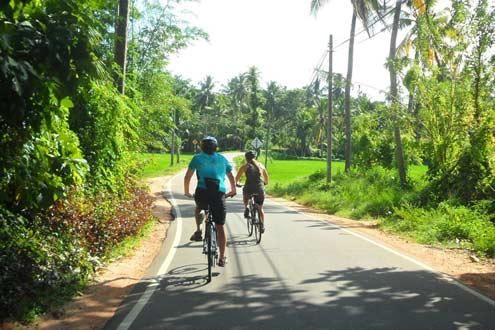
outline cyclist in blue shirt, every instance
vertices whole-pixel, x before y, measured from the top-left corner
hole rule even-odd
[[[220,252],[218,266],[224,266],[226,262],[225,250],[226,248],[226,233],[224,229],[226,214],[225,197],[236,196],[236,187],[231,164],[224,156],[216,152],[218,144],[214,137],[208,136],[203,139],[201,143],[201,148],[202,152],[194,156],[189,164],[188,169],[184,178],[184,192],[186,196],[193,197],[189,190],[190,181],[195,171],[198,179],[194,197],[196,203],[195,216],[197,229],[193,234],[190,239],[194,241],[202,241],[202,235],[201,226],[202,220],[201,210],[208,209],[208,205],[211,206],[213,218],[216,225],[218,245]],[[226,195],[225,176],[228,177],[230,184],[230,192]]]

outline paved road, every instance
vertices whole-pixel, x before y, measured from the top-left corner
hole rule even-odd
[[[437,329],[495,329],[495,306],[493,302],[471,293],[411,260],[353,233],[268,200],[266,204],[267,219],[266,232],[259,246],[247,234],[240,197],[228,200],[228,214],[227,218],[229,263],[226,268],[215,267],[212,283],[206,283],[206,257],[201,254],[201,243],[188,241],[194,229],[193,201],[182,197],[182,174],[172,180],[170,197],[175,197],[178,217],[171,227],[161,256],[150,269],[149,276],[140,283],[126,299],[113,319],[106,325],[106,329]]]

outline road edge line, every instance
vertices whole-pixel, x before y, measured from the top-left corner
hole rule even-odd
[[[354,236],[362,239],[387,251],[405,259],[436,275],[441,279],[455,285],[465,291],[475,296],[479,299],[487,303],[493,307],[495,307],[495,300],[494,300],[475,290],[467,286],[451,276],[451,275],[441,272],[419,261],[412,257],[408,256],[374,240],[350,230],[346,229],[335,223],[330,220],[322,219],[312,215],[305,212],[300,211],[293,207],[285,205],[279,202],[269,198],[273,203],[284,206],[293,211],[298,213],[312,218],[319,221],[330,223],[341,230]]]
[[[170,251],[159,269],[157,275],[165,274],[175,255],[182,233],[182,219],[180,210],[177,204],[172,191],[172,181],[176,179],[183,172],[183,170],[169,179],[167,190],[170,195],[169,201],[176,213],[176,218],[177,228],[175,232],[175,236]],[[133,323],[144,307],[146,305],[156,289],[160,284],[156,282],[147,285],[146,289],[136,303],[116,329],[121,330],[127,330]]]

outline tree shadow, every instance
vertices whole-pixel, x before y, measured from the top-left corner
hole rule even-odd
[[[199,274],[168,275],[159,279],[159,286],[131,328],[138,329],[336,329],[491,329],[495,327],[494,308],[430,272],[421,270],[407,271],[394,268],[351,268],[342,270],[331,270],[323,272],[314,277],[289,285],[287,280],[274,277],[251,274],[230,278],[227,283],[212,281],[211,285],[197,287]],[[135,293],[134,298],[127,301],[126,306],[132,306],[143,291]],[[113,328],[118,324],[117,319],[106,328]]]
[[[334,224],[331,222],[324,220],[292,220],[295,222],[306,222],[312,224],[307,226],[309,228],[320,228],[326,230],[338,230],[342,228],[347,229],[360,228],[375,229],[376,229],[380,226],[377,224],[360,224],[358,223],[350,225]]]
[[[227,247],[245,247],[256,246],[257,244],[254,235],[250,236],[246,235],[234,235],[228,239],[227,242]]]

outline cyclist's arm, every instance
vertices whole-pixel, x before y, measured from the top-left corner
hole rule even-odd
[[[189,194],[190,196],[189,188],[190,190],[190,181],[195,171],[195,170],[189,168],[186,173],[184,179],[184,194],[188,196]]]
[[[230,193],[227,195],[235,196],[236,194],[236,188],[235,179],[232,173],[233,172],[228,172],[227,175],[228,178],[230,183],[231,188],[230,189]]]
[[[262,173],[264,180],[264,184],[267,185],[268,185],[269,181],[269,177],[267,172],[265,168],[263,168]]]
[[[236,175],[235,179],[235,183],[238,183],[240,179],[245,172],[246,166],[247,165],[244,165],[240,167]]]

